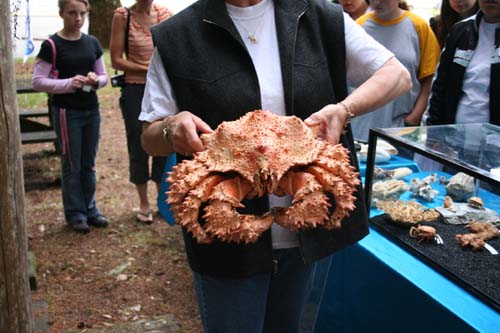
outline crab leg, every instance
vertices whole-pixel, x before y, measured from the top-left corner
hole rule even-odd
[[[203,216],[207,222],[204,227],[208,233],[224,241],[250,243],[256,241],[261,234],[271,226],[272,222],[272,216],[268,215],[260,216],[241,214],[236,211],[236,208],[245,207],[239,202],[244,198],[252,191],[252,186],[248,181],[242,180],[239,176],[222,181],[215,187],[210,196],[210,203],[205,209],[205,215]]]
[[[348,213],[355,208],[355,198],[353,194],[356,188],[341,180],[343,179],[339,176],[337,176],[318,166],[308,167],[306,172],[310,172],[317,179],[324,189],[326,191],[332,193],[335,199],[335,210],[328,221],[324,225],[326,229],[331,230],[340,228],[342,219],[350,214]]]
[[[173,167],[172,172],[170,172],[167,181],[171,184],[169,193],[167,191],[168,198],[167,203],[171,205],[178,204],[182,202],[190,190],[197,187],[209,174],[208,170],[202,164],[195,160],[186,160],[181,163]]]
[[[288,208],[280,207],[276,207],[272,208],[272,212],[275,222],[282,226],[294,231],[323,224],[328,218],[328,212],[329,204],[326,196],[322,190],[320,183],[310,174],[303,172],[297,172],[289,171],[281,178],[278,188],[278,192],[282,191],[293,196],[292,206]]]
[[[199,216],[199,210],[202,203],[207,201],[210,194],[215,185],[223,179],[222,176],[215,175],[206,178],[194,189],[190,191],[181,204],[171,203],[171,208],[174,214],[176,221],[176,223],[186,228],[199,243],[209,244],[214,240],[206,232],[200,224],[198,220]]]
[[[354,172],[354,167],[348,163],[349,159],[349,156],[346,149],[342,145],[338,144],[333,146],[323,143],[324,146],[320,153],[318,160],[314,162],[314,165],[318,166],[327,171],[332,175],[340,177],[342,181],[346,184],[346,188],[350,187],[355,190],[356,186],[360,184],[359,173]],[[332,182],[326,179],[327,184],[332,184]]]

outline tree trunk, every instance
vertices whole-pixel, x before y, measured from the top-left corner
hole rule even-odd
[[[27,237],[25,221],[23,173],[19,122],[15,88],[14,65],[12,57],[12,40],[9,1],[0,1],[0,48],[2,52],[0,59],[0,332],[17,333],[30,333],[33,329],[31,310],[31,299],[28,280],[27,259]]]
[[[97,38],[101,44],[104,49],[108,49],[109,45],[111,29],[111,25],[114,12],[115,9],[121,6],[121,0],[90,0],[89,27],[89,33]]]

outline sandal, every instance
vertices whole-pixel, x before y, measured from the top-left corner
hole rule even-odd
[[[146,211],[148,212],[143,212],[141,211],[137,212],[136,217],[136,221],[141,223],[148,224],[152,224],[153,222],[153,214],[151,210]]]

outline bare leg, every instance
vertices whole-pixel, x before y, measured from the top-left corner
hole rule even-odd
[[[150,209],[147,190],[147,181],[146,183],[140,184],[136,184],[136,188],[139,196],[140,204],[140,208],[139,206],[140,211],[145,213],[149,211]]]
[[[143,184],[136,184],[137,191],[139,196],[140,202],[139,212],[137,213],[136,218],[137,221],[142,223],[149,224],[153,223],[153,216],[149,204],[147,186],[147,182]]]

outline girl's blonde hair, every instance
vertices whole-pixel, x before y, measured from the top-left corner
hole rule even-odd
[[[71,0],[59,0],[58,2],[58,6],[61,13],[62,12],[66,6]],[[74,0],[83,3],[86,7],[88,11],[89,8],[89,4],[88,0]]]

